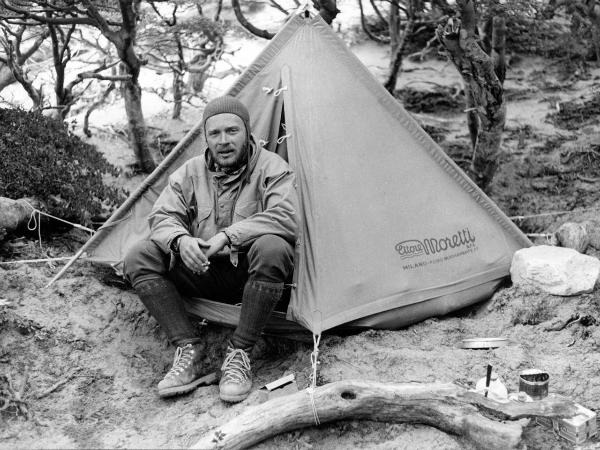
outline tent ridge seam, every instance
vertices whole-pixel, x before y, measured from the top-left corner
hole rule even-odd
[[[494,205],[480,189],[451,159],[418,124],[417,122],[381,84],[358,58],[335,34],[323,21],[318,21],[313,25],[323,30],[323,37],[329,41],[332,46],[339,50],[339,54],[343,63],[352,68],[355,75],[360,81],[377,99],[388,112],[406,128],[414,138],[421,142],[434,161],[460,185],[495,221],[521,244],[529,247],[531,243],[522,233],[506,216],[498,207]],[[359,72],[355,70],[358,66],[362,69]],[[464,185],[460,181],[464,181]]]
[[[296,16],[290,19],[288,23],[284,24],[281,30],[271,41],[265,49],[261,53],[257,59],[246,69],[231,88],[227,92],[228,95],[235,96],[244,89],[244,88],[257,74],[261,72],[276,55],[281,52],[287,42],[293,37],[303,24],[302,23],[303,19]],[[296,26],[291,27],[292,23]]]

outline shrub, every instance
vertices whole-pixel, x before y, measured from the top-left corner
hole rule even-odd
[[[526,0],[507,0],[500,4],[495,0],[487,0],[485,4],[484,11],[495,10],[504,15],[507,24],[506,43],[506,48],[508,52],[539,55],[545,57],[554,57],[584,60],[593,57],[593,27],[589,19],[581,14],[574,5],[576,2],[569,3],[565,2],[563,7],[551,12],[552,8],[545,2],[533,2]]]
[[[38,113],[28,112],[16,109],[0,109],[0,196],[16,199],[27,197],[32,197],[42,201],[47,207],[49,213],[65,219],[89,225],[91,217],[101,214],[121,201],[118,190],[104,184],[102,178],[104,174],[118,175],[118,171],[92,146],[85,143],[68,131],[62,122],[44,116]]]

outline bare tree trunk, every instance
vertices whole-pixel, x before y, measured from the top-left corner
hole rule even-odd
[[[52,45],[53,57],[53,61],[55,72],[55,93],[58,116],[60,120],[64,120],[68,114],[75,100],[73,93],[73,86],[65,86],[65,73],[67,64],[71,59],[70,40],[77,26],[71,25],[66,34],[59,26],[52,25],[48,24]]]
[[[127,74],[131,75],[131,79],[123,82],[121,88],[125,104],[130,138],[133,150],[144,172],[151,173],[156,167],[156,160],[147,139],[147,131],[141,103],[142,90],[139,84],[139,75],[142,63],[136,54],[134,47],[137,29],[137,17],[139,5],[139,0],[119,0],[123,21],[123,26],[117,37],[111,36],[120,58],[124,63]]]
[[[387,81],[384,83],[384,87],[393,95],[397,82],[398,74],[399,74],[407,44],[411,40],[414,29],[415,18],[414,1],[409,0],[408,11],[409,16],[403,33],[398,42],[395,43],[394,48],[392,52],[390,70]],[[399,28],[396,33],[400,33]]]
[[[83,130],[87,137],[91,137],[92,134],[89,128],[89,118],[92,112],[100,106],[105,103],[109,95],[115,88],[115,83],[111,82],[108,87],[99,100],[92,104],[85,114],[83,126]]]
[[[215,15],[213,19],[215,22],[219,21],[221,12],[222,12],[223,2],[223,0],[218,0],[217,7],[215,13]]]
[[[506,74],[505,44],[506,42],[506,23],[503,17],[497,16],[493,18],[492,41],[492,46],[490,55],[492,59],[495,73],[501,85],[504,83]]]
[[[369,30],[369,27],[364,14],[364,10],[362,0],[358,0],[361,22],[361,26],[363,30],[368,37],[376,42],[383,43],[389,43],[389,39],[384,38],[376,35]]]
[[[13,74],[9,67],[5,65],[4,65],[0,67],[0,92],[7,87],[12,84],[16,82],[16,79]]]
[[[589,1],[588,8],[588,15],[592,23],[592,36],[596,59],[597,62],[600,63],[600,4],[594,1]]]
[[[156,163],[147,140],[147,132],[144,119],[141,101],[142,90],[137,80],[132,80],[123,82],[121,90],[123,95],[128,122],[128,126],[130,138],[134,153],[141,166],[142,170],[146,173],[152,172],[156,167]]]
[[[390,54],[394,54],[396,50],[400,43],[400,18],[399,9],[398,5],[397,0],[392,0],[390,4],[389,15],[389,23],[390,45]],[[390,59],[390,70],[392,62]]]
[[[174,105],[172,115],[172,119],[179,119],[181,115],[182,108],[183,92],[184,84],[182,76],[177,71],[173,71],[173,85],[172,83]]]
[[[49,30],[46,30],[39,35],[28,49],[20,52],[19,56],[17,56],[16,64],[21,66],[37,51],[49,34]],[[9,65],[0,65],[0,92],[8,86],[18,81],[13,74]],[[20,38],[17,44],[20,45]]]
[[[21,66],[13,63],[9,59],[9,66],[16,81],[20,83],[30,98],[33,105],[32,110],[38,111],[42,109],[43,105],[43,96],[42,87],[37,89],[33,86],[33,82],[31,81],[23,71]]]
[[[43,105],[43,97],[42,88],[36,89],[33,85],[33,81],[29,79],[28,75],[23,69],[24,62],[36,51],[48,34],[43,34],[38,37],[30,49],[25,52],[21,52],[21,47],[24,33],[26,29],[26,25],[20,25],[17,29],[11,32],[12,39],[7,36],[0,41],[6,55],[2,60],[6,65],[10,71],[14,80],[20,83],[31,99],[33,104],[33,110],[40,110]]]
[[[503,54],[491,57],[485,53],[479,44],[476,33],[476,18],[473,0],[457,0],[457,6],[462,20],[450,19],[445,27],[438,27],[437,34],[439,40],[448,51],[453,62],[464,80],[467,100],[467,117],[472,140],[473,154],[470,177],[485,191],[491,182],[498,167],[501,148],[502,135],[506,116],[506,105],[504,99],[502,83],[498,76],[504,77],[504,50],[505,28],[504,21],[499,18],[495,20],[492,41],[493,50]]]
[[[375,2],[375,0],[370,0],[370,3],[373,9],[381,21],[381,22],[389,25],[388,21],[383,15],[378,7]]]
[[[172,74],[173,72],[173,80],[172,85],[174,105],[172,116],[173,119],[179,119],[181,114],[184,84],[183,79],[183,75],[185,68],[185,61],[182,42],[179,33],[175,31],[174,36],[178,51],[177,67],[173,67]]]

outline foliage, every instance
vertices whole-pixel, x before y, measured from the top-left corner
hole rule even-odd
[[[446,138],[449,132],[447,128],[442,127],[438,127],[431,125],[426,124],[422,124],[422,127],[427,133],[435,142],[439,144],[443,142]]]
[[[457,95],[453,87],[437,86],[433,90],[420,90],[407,87],[396,91],[395,96],[399,99],[406,109],[412,112],[423,113],[457,112],[464,108],[464,99],[463,95]]]
[[[485,0],[482,4],[481,13],[483,17],[500,14],[505,16],[507,26],[506,49],[514,53],[534,54],[546,57],[564,57],[586,59],[594,55],[592,25],[589,18],[577,7],[576,2],[569,3],[565,2],[563,7],[551,7],[548,2],[532,2],[528,0],[507,0],[500,3],[496,0]]]
[[[0,109],[0,196],[16,199],[27,197],[32,197],[42,201],[46,204],[49,213],[68,220],[74,220],[84,224],[89,224],[92,217],[103,213],[105,209],[113,207],[122,201],[117,190],[104,184],[102,178],[104,174],[118,175],[117,169],[109,164],[93,146],[85,143],[67,130],[62,122],[45,117],[41,114],[14,109]]]
[[[550,114],[546,117],[553,122],[556,126],[569,130],[579,130],[583,126],[595,123],[600,115],[600,94],[596,94],[593,98],[582,103],[572,101],[560,103],[560,110],[556,113]]]
[[[520,324],[525,325],[537,325],[552,318],[552,309],[549,305],[547,299],[543,298],[534,298],[530,300],[532,301],[526,302],[515,303],[511,319],[512,324],[516,325]]]

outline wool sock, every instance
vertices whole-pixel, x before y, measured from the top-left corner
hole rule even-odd
[[[180,295],[175,286],[170,280],[163,278],[156,278],[137,283],[134,287],[141,301],[163,329],[172,343],[179,346],[198,343],[202,340],[197,336],[196,331],[189,318],[183,304],[183,300]]]
[[[244,288],[240,318],[239,323],[231,339],[232,347],[245,349],[252,348],[260,336],[275,306],[282,296],[284,284],[255,280],[248,280]]]

